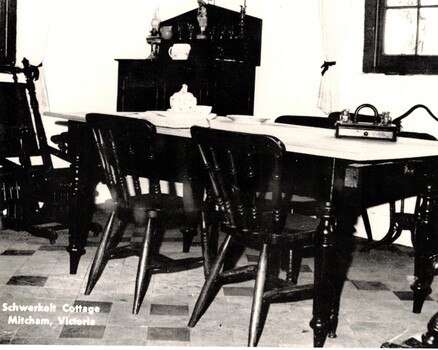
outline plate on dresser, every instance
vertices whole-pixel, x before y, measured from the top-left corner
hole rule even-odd
[[[251,123],[260,124],[265,122],[269,120],[270,119],[269,117],[265,117],[248,115],[227,115],[226,117],[230,119],[235,122],[246,123]]]

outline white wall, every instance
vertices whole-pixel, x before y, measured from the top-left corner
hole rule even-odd
[[[150,29],[150,22],[155,8],[159,7],[162,20],[197,7],[196,0],[56,0],[52,1],[52,13],[46,54],[44,61],[51,111],[115,111],[117,90],[117,67],[116,58],[146,58],[151,50],[144,40]],[[320,76],[320,67],[323,62],[317,8],[318,1],[262,0],[247,0],[247,14],[263,18],[262,62],[257,72],[255,104],[255,114],[273,116],[285,114],[324,115],[316,106]],[[364,0],[353,0],[351,15],[347,19],[350,25],[344,51],[338,61],[338,68],[340,72],[341,106],[353,110],[362,103],[372,103],[380,111],[390,111],[395,118],[415,104],[424,103],[438,114],[438,101],[434,87],[438,84],[438,76],[388,76],[380,74],[362,74]],[[239,11],[242,0],[215,0],[216,5]],[[371,212],[371,223],[382,214],[386,215],[386,208],[379,208]],[[429,119],[425,116],[420,123],[406,121],[406,126],[417,127],[429,123]]]
[[[52,20],[46,55],[44,62],[50,99],[51,110],[116,110],[117,65],[114,58],[144,58],[148,56],[150,49],[145,40],[155,8],[159,7],[162,20],[197,7],[197,2],[193,0],[146,1],[142,0],[62,0],[53,2]],[[321,114],[315,107],[320,74],[321,56],[320,52],[319,31],[316,20],[317,9],[316,2],[278,1],[275,5],[261,0],[247,0],[247,14],[263,18],[263,40],[262,65],[258,70],[256,92],[256,113],[275,116],[282,113]],[[216,5],[239,11],[240,0],[216,0]]]
[[[164,1],[124,0],[55,0],[53,4],[51,27],[44,64],[46,72],[51,106],[51,110],[115,110],[116,103],[117,69],[115,58],[144,58],[148,56],[150,49],[145,40],[155,8],[159,6],[161,18],[165,19],[194,8],[198,4],[193,0],[168,0]],[[262,64],[257,73],[255,108],[257,114],[279,115],[289,113],[315,115],[324,115],[316,106],[322,58],[317,8],[317,1],[295,1],[281,0],[277,1],[247,0],[247,14],[263,18]],[[438,104],[433,87],[438,83],[438,76],[388,76],[380,74],[362,74],[364,0],[354,0],[352,6],[351,16],[347,19],[350,25],[344,51],[338,61],[338,66],[341,76],[341,105],[353,110],[362,103],[372,103],[380,111],[389,110],[394,118],[416,103],[424,103],[437,112]],[[240,0],[216,0],[216,5],[239,11]]]

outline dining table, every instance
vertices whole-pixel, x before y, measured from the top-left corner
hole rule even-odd
[[[148,120],[156,126],[157,135],[172,140],[171,148],[190,153],[190,127],[196,125],[225,130],[276,136],[285,146],[291,171],[290,179],[297,194],[312,196],[319,199],[323,206],[330,209],[330,222],[314,241],[319,245],[316,250],[313,306],[313,316],[310,324],[314,331],[314,340],[330,333],[330,328],[336,328],[342,289],[353,256],[355,227],[362,208],[415,195],[420,195],[422,202],[415,226],[415,280],[411,287],[413,294],[413,313],[421,312],[424,301],[431,292],[433,276],[430,272],[431,258],[438,253],[437,221],[436,180],[438,172],[438,145],[436,141],[399,137],[395,141],[354,138],[336,138],[335,130],[304,126],[275,123],[273,119],[252,117],[233,118],[211,114],[198,114],[168,111],[149,111],[145,112],[115,112],[111,114]],[[72,201],[69,232],[70,273],[76,273],[80,258],[85,252],[88,230],[92,191],[96,183],[92,168],[87,160],[90,156],[89,144],[84,139],[92,137],[85,123],[86,112],[47,112],[43,115],[67,121],[72,145],[68,146],[72,161]],[[319,279],[320,270],[329,268],[330,272],[329,285]],[[327,288],[333,289],[336,298],[328,303],[325,299]],[[325,337],[322,341],[314,342],[314,346],[323,346]]]

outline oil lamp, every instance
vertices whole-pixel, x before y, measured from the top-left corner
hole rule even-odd
[[[161,42],[161,38],[158,31],[160,23],[161,23],[159,15],[159,10],[158,7],[155,11],[154,16],[151,21],[151,28],[150,35],[146,37],[146,40],[149,45],[151,45],[151,52],[148,58],[146,59],[150,59],[152,60],[157,59],[159,51],[159,46]]]

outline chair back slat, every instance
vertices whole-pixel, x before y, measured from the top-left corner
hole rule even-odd
[[[118,192],[118,200],[120,201],[120,205],[128,205],[130,198],[128,181],[131,179],[126,175],[131,175],[133,169],[127,168],[126,171],[123,167],[122,161],[128,162],[130,158],[130,154],[124,153],[123,144],[127,142],[126,138],[128,130],[124,130],[117,136],[118,131],[117,131],[112,128],[103,131],[102,135],[107,135],[103,139],[103,143],[107,142],[109,147],[104,149],[107,151],[106,157],[110,167],[109,170],[113,172],[115,181],[116,188]],[[123,158],[127,156],[127,160]]]
[[[98,129],[93,129],[93,133],[100,160],[101,165],[104,174],[105,182],[113,199],[118,197],[115,178],[115,175],[112,169],[108,160],[108,153],[106,149],[106,143],[103,142],[104,138],[102,135],[102,131]]]
[[[142,194],[140,182],[140,177],[144,172],[150,180],[150,192],[156,194],[160,194],[159,182],[156,171],[155,136],[156,131],[154,125],[144,120],[111,115],[91,113],[93,114],[87,114],[86,119],[93,131],[96,144],[104,174],[106,183],[114,200],[122,207],[130,207],[134,201],[136,197]],[[159,199],[157,196],[157,206]]]
[[[25,149],[29,156],[39,155],[39,149],[36,135],[33,123],[31,111],[29,106],[29,102],[27,98],[26,85],[21,83],[5,82],[0,82],[0,133],[1,157],[21,157],[22,150]]]
[[[223,215],[223,223],[228,229],[238,233],[249,232],[273,233],[280,234],[284,223],[285,214],[282,209],[281,181],[282,179],[285,148],[281,141],[272,136],[251,134],[218,130],[194,126],[191,130],[192,139],[197,144],[205,170],[208,175],[209,188],[218,208]],[[260,200],[257,195],[260,190],[267,188],[273,193],[268,207],[265,201]]]
[[[19,156],[20,162],[24,157],[35,156],[40,156],[42,159],[42,167],[48,171],[53,170],[53,165],[51,157],[53,149],[48,145],[45,130],[39,108],[34,81],[38,80],[39,74],[39,67],[30,65],[28,59],[24,58],[22,59],[23,68],[17,67],[3,67],[3,73],[12,74],[12,82],[4,81],[0,83],[0,143],[1,147],[0,154],[0,158]],[[26,83],[18,82],[18,78],[24,76]]]
[[[134,192],[136,196],[140,196],[141,194],[141,187],[139,177],[138,175],[133,174],[131,175],[132,179]],[[129,156],[130,159],[134,158],[135,152],[135,150],[131,143],[129,142],[128,150],[130,157]]]
[[[229,150],[227,150],[227,155],[229,167],[229,174],[231,182],[231,188],[234,204],[235,202],[236,214],[236,218],[242,227],[246,225],[245,218],[245,208],[241,190],[239,188],[239,183],[237,175],[238,174],[233,153]]]

